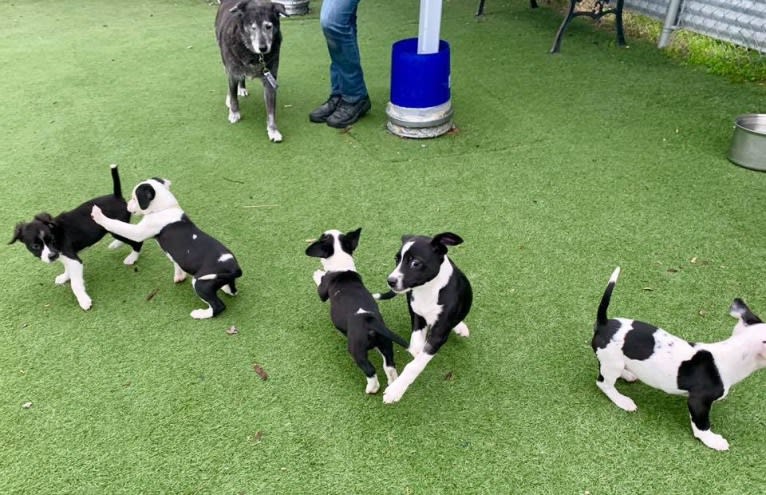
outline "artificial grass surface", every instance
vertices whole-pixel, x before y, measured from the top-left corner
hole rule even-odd
[[[561,17],[548,9],[528,10],[526,1],[490,1],[483,21],[472,18],[475,2],[445,1],[441,36],[452,44],[453,103],[459,132],[431,141],[400,140],[384,130],[392,42],[417,33],[417,1],[362,2],[359,15],[360,42],[374,110],[347,133],[308,123],[307,113],[326,97],[328,59],[316,14],[284,20],[278,120],[285,143],[269,144],[258,84],[242,105],[243,121],[233,126],[226,121],[225,83],[212,28],[215,6],[196,1],[79,2],[7,1],[0,4],[3,209],[0,218],[10,238],[13,225],[43,210],[56,214],[111,189],[108,164],[119,163],[125,191],[151,175],[168,177],[181,204],[198,225],[229,245],[244,268],[239,294],[218,319],[194,322],[187,313],[200,306],[189,285],[173,286],[171,265],[155,245],[148,243],[135,269],[120,264],[127,251],[109,252],[104,241],[84,254],[86,283],[95,305],[81,312],[69,288],[53,286],[61,265],[44,266],[19,245],[5,246],[0,297],[0,493],[755,493],[764,485],[765,373],[749,378],[712,409],[713,429],[732,442],[729,453],[712,452],[691,436],[685,401],[638,384],[618,386],[640,406],[636,414],[620,412],[595,386],[596,362],[589,345],[596,306],[613,267],[623,266],[610,314],[640,317],[692,341],[726,339],[735,323],[726,313],[732,297],[744,297],[758,313],[766,313],[762,273],[765,175],[730,165],[725,156],[736,114],[764,111],[764,88],[740,85],[672,64],[647,43],[615,48],[612,33],[595,32],[587,21],[576,21],[566,35],[560,57],[546,53]],[[380,396],[364,396],[364,381],[316,295],[311,275],[319,263],[303,255],[307,240],[329,228],[352,229],[364,227],[356,263],[371,290],[383,288],[402,234],[454,231],[466,240],[451,256],[473,282],[475,297],[468,340],[452,338],[396,406],[383,406]],[[409,322],[402,299],[381,304],[388,326],[406,336]],[[268,372],[265,382],[252,369],[255,362]],[[410,359],[397,349],[399,370]]]

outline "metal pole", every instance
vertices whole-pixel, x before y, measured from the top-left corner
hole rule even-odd
[[[678,16],[682,0],[670,0],[668,6],[663,28],[660,37],[658,44],[658,48],[665,48],[669,43],[672,32],[675,30]]]

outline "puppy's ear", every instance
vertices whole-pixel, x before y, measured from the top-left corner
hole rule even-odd
[[[156,181],[162,184],[168,189],[170,189],[171,183],[171,181],[167,179],[158,177],[152,177],[151,179]]]
[[[330,257],[332,254],[332,246],[327,244],[327,242],[323,239],[319,239],[307,247],[305,254],[311,257],[326,258]]]
[[[20,222],[15,225],[13,237],[8,244],[12,244],[18,240],[21,240],[21,236],[23,227],[25,224]]]
[[[234,7],[229,10],[231,13],[238,14],[244,12],[246,4],[247,4],[249,0],[245,0],[238,2]]]
[[[361,227],[353,231],[346,233],[341,239],[341,244],[344,250],[350,254],[354,252],[358,245],[361,231]]]
[[[285,17],[288,17],[288,14],[286,12],[285,6],[281,3],[276,2],[272,2],[272,6],[273,12]]]
[[[456,234],[449,232],[444,232],[437,235],[433,237],[432,242],[434,244],[440,244],[446,246],[455,246],[463,243],[463,239]]]
[[[138,186],[135,191],[135,195],[138,202],[139,206],[142,210],[146,210],[156,195],[155,189],[149,184],[144,183]]]
[[[730,309],[730,314],[736,318],[740,319],[745,326],[748,326],[762,323],[762,321],[758,316],[754,314],[743,300],[739,298],[733,299]]]

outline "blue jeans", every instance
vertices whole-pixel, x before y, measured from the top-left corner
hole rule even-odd
[[[330,71],[331,95],[340,95],[342,99],[350,103],[354,103],[368,96],[367,89],[364,80],[357,37],[357,7],[360,0],[324,0],[321,5],[320,22],[326,41],[331,60]]]

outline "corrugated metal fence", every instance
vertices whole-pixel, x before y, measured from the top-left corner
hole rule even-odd
[[[689,30],[756,50],[766,54],[766,0],[682,0],[675,2],[668,0],[625,0],[625,7],[660,20],[670,20],[666,25]],[[668,7],[673,4],[678,5],[678,12],[668,12]]]

